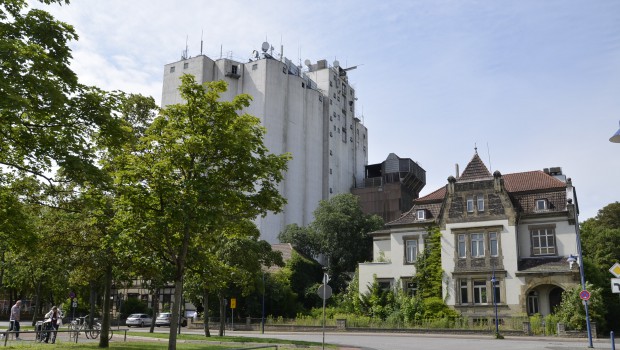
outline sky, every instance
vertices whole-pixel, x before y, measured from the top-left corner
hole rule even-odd
[[[491,172],[498,170],[503,174],[560,166],[576,187],[580,209],[580,221],[593,217],[606,205],[620,200],[620,145],[608,141],[620,126],[620,0],[410,0],[399,1],[319,0],[266,0],[260,1],[216,0],[73,0],[70,5],[44,5],[32,3],[75,27],[80,39],[71,43],[73,54],[72,67],[83,83],[106,89],[151,95],[160,102],[164,64],[179,61],[186,46],[191,57],[202,53],[213,58],[228,57],[244,62],[267,41],[277,49],[284,46],[284,55],[295,62],[326,60],[330,63],[337,59],[343,67],[358,67],[348,72],[349,81],[356,90],[358,116],[368,129],[369,164],[380,163],[391,153],[416,161],[426,170],[427,184],[420,194],[425,195],[445,185],[459,163],[461,172],[477,150]]]

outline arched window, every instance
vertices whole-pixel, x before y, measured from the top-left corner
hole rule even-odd
[[[531,315],[539,313],[539,303],[538,292],[534,291],[532,291],[528,293],[527,306],[528,314]]]

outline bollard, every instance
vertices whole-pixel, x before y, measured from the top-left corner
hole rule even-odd
[[[614,350],[615,350],[615,344],[614,333],[612,330],[610,333],[611,345],[611,349]]]

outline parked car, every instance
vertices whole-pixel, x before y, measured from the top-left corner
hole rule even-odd
[[[168,312],[164,312],[166,313],[159,313],[156,318],[155,323],[156,327],[163,326],[170,326],[171,321],[172,317],[172,314]],[[188,326],[187,325],[187,320],[185,317],[181,317],[181,321],[180,322],[182,327]]]
[[[139,327],[150,326],[152,323],[152,317],[147,314],[138,313],[136,314],[131,314],[126,320],[126,325],[129,327],[134,326]]]

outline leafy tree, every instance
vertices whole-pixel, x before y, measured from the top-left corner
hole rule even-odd
[[[581,290],[581,286],[577,286],[566,290],[562,293],[562,301],[555,311],[555,314],[559,317],[560,321],[564,322],[569,328],[577,330],[583,330],[586,328],[585,309],[579,296]],[[594,321],[603,328],[606,326],[604,316],[606,307],[603,301],[601,288],[597,288],[586,282],[586,288],[591,294],[589,301],[589,313],[590,319]]]
[[[612,293],[609,287],[609,280],[610,276],[607,270],[615,263],[620,261],[620,202],[615,202],[610,204],[599,210],[598,214],[593,218],[588,219],[580,225],[581,233],[581,239],[583,252],[585,273],[587,280],[602,291],[602,297],[606,306],[604,315],[609,329],[617,329],[620,325],[620,320],[617,316],[620,312],[620,303],[616,294]],[[603,324],[599,324],[599,329],[604,330]]]
[[[350,274],[357,268],[358,263],[372,259],[372,241],[368,233],[378,229],[384,224],[380,216],[364,214],[359,203],[359,198],[351,194],[339,194],[328,200],[321,201],[314,213],[315,219],[308,228],[300,228],[296,226],[289,226],[279,237],[282,242],[292,243],[295,248],[306,254],[316,256],[322,255],[326,259],[331,280],[330,284],[336,293],[344,290],[350,278]]]
[[[316,285],[322,282],[323,272],[322,266],[313,259],[303,255],[293,250],[291,254],[291,258],[286,262],[284,269],[291,271],[289,279],[291,288],[298,296],[298,302],[306,309],[319,305],[321,299],[319,297],[316,293],[317,289]]]
[[[360,297],[359,286],[359,267],[358,265],[350,282],[347,287],[346,292],[342,293],[337,296],[339,305],[344,311],[348,313],[359,314],[359,315],[364,314],[364,306]]]
[[[428,228],[428,235],[425,242],[425,247],[423,251],[417,258],[415,264],[416,272],[412,280],[417,284],[418,294],[422,299],[431,298],[442,298],[442,292],[443,271],[441,265],[441,234],[438,226],[433,226]]]
[[[297,224],[290,224],[285,227],[285,230],[279,233],[278,238],[279,241],[285,243],[291,243],[298,251],[307,256],[313,256],[319,254],[320,250],[320,240],[316,233],[311,226],[305,227],[300,226]]]
[[[396,307],[395,292],[390,288],[382,288],[378,282],[375,275],[372,283],[368,287],[368,291],[362,295],[361,299],[368,316],[377,318],[384,320],[395,311]]]
[[[97,156],[92,145],[96,133],[112,135],[118,131],[110,111],[116,103],[116,96],[97,89],[80,84],[75,74],[69,67],[71,52],[68,43],[77,38],[74,27],[56,20],[47,12],[41,9],[28,9],[28,1],[10,0],[0,3],[0,74],[2,78],[0,82],[0,162],[6,170],[28,173],[46,181],[51,187],[60,180],[51,175],[58,166],[68,178],[82,181],[96,177],[98,173],[94,161]],[[61,4],[69,2],[62,0],[40,0],[47,4],[56,3]]]
[[[258,118],[237,112],[249,106],[249,95],[238,95],[229,102],[220,101],[221,94],[226,90],[226,83],[221,81],[198,85],[192,76],[183,75],[180,89],[181,95],[187,103],[167,106],[145,131],[145,136],[140,139],[134,152],[119,159],[124,168],[117,173],[117,181],[121,186],[123,202],[119,204],[128,216],[124,219],[134,220],[142,225],[140,230],[127,232],[125,239],[138,241],[152,249],[148,253],[153,253],[174,267],[173,279],[175,287],[173,311],[180,305],[184,274],[187,270],[188,257],[206,250],[209,242],[215,241],[210,236],[218,234],[217,228],[236,220],[252,219],[269,211],[279,211],[285,202],[277,190],[277,185],[282,179],[289,156],[270,154],[263,141],[265,131]],[[176,349],[176,332],[179,319],[178,312],[173,312],[169,340],[169,349]]]

